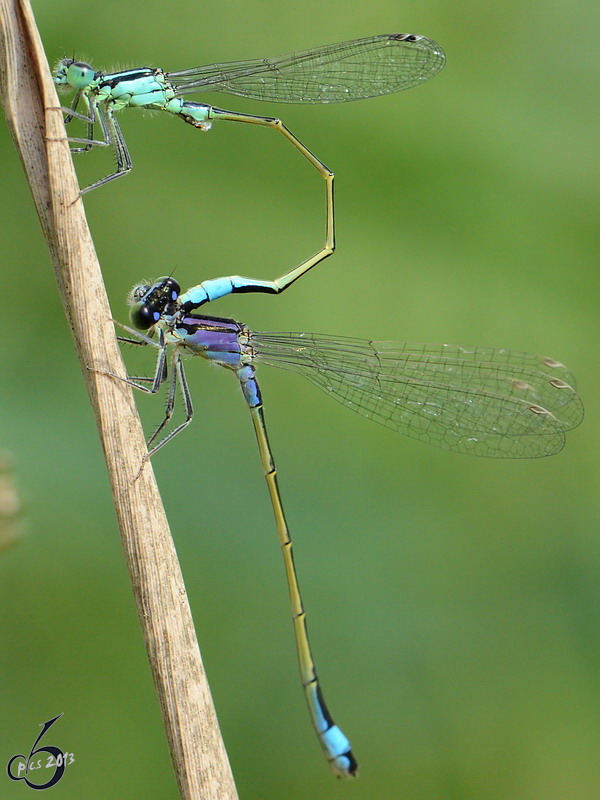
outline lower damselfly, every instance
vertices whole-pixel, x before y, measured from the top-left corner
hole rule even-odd
[[[149,455],[153,454],[191,423],[193,407],[181,356],[198,355],[235,373],[249,409],[273,509],[287,577],[301,679],[312,723],[328,762],[337,776],[355,776],[358,766],[348,739],[334,722],[323,699],[307,635],[306,620],[292,554],[292,542],[282,503],[275,465],[266,430],[262,397],[256,376],[258,365],[265,364],[300,373],[347,407],[391,429],[442,448],[473,455],[503,458],[531,458],[556,454],[564,446],[565,432],[580,424],[584,411],[571,374],[563,364],[550,358],[505,349],[382,342],[299,332],[255,332],[236,320],[202,315],[194,311],[208,302],[235,292],[280,292],[278,281],[260,281],[233,275],[203,282],[182,294],[178,283],[171,276],[136,286],[130,294],[130,319],[133,327],[121,326],[133,337],[120,340],[157,348],[158,354],[154,376],[119,378],[139,390],[155,395],[165,381],[169,382],[165,417],[148,441]],[[178,388],[182,392],[185,420],[164,435],[174,411]]]

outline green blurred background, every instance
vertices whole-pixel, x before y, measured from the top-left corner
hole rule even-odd
[[[187,368],[197,412],[193,427],[153,460],[184,570],[206,665],[241,797],[246,800],[363,798],[389,800],[596,800],[600,795],[600,614],[600,555],[598,485],[598,331],[597,148],[598,4],[590,2],[421,2],[198,2],[190,0],[140,7],[112,0],[83,6],[48,0],[34,4],[50,62],[73,53],[101,68],[150,65],[179,70],[200,63],[265,56],[383,32],[408,31],[432,36],[445,48],[449,63],[435,80],[405,94],[333,107],[276,106],[207,94],[208,102],[242,111],[277,115],[336,172],[338,252],[280,298],[247,295],[215,302],[212,313],[235,317],[260,330],[309,330],[361,337],[501,346],[543,353],[567,363],[577,376],[588,415],[560,455],[546,460],[504,462],[453,455],[393,434],[352,414],[297,377],[264,369],[261,380],[319,671],[332,712],[351,738],[362,773],[352,785],[331,778],[309,725],[298,681],[282,564],[248,414],[232,376],[199,360]],[[29,750],[42,722],[64,711],[48,741],[76,754],[77,761],[53,793],[53,798],[177,798],[177,793],[121,550],[96,430],[28,190],[6,126],[0,128],[4,344],[0,352],[0,446],[11,452],[26,508],[24,537],[1,556],[3,594],[1,759]],[[271,278],[313,253],[323,242],[323,188],[319,178],[281,137],[261,129],[221,122],[205,135],[166,115],[126,112],[120,118],[136,166],[129,177],[85,197],[115,316],[126,321],[124,298],[134,282],[172,271],[184,287],[226,273]],[[111,154],[98,151],[76,159],[83,186],[111,171]],[[148,431],[161,417],[161,400],[142,397],[139,402]],[[25,798],[27,788],[0,777],[1,798]],[[129,350],[126,361],[150,372],[151,356]]]

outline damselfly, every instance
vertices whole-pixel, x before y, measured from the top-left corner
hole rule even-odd
[[[324,247],[288,275],[287,285],[333,252],[335,247],[333,196],[333,173],[277,118],[239,113],[183,99],[186,95],[207,92],[221,92],[257,100],[287,103],[335,103],[369,98],[411,88],[434,76],[443,67],[445,56],[440,46],[430,39],[415,34],[385,34],[330,45],[277,57],[208,65],[181,71],[167,72],[157,68],[145,67],[112,73],[97,71],[89,64],[68,58],[60,61],[54,71],[55,84],[75,90],[71,108],[63,108],[66,123],[75,117],[87,122],[87,137],[68,140],[82,144],[72,152],[87,152],[95,145],[113,147],[116,155],[116,171],[82,190],[87,192],[126,174],[133,168],[130,154],[115,114],[126,107],[142,108],[169,112],[202,131],[208,131],[215,120],[227,120],[259,125],[278,130],[324,178],[326,193],[326,233]],[[103,139],[94,139],[94,130],[99,123]],[[84,102],[86,113],[76,111],[80,101]]]
[[[115,149],[118,170],[83,190],[88,191],[127,173],[133,167],[128,149],[114,114],[128,106],[169,112],[201,130],[208,130],[213,120],[222,119],[256,124],[279,129],[324,176],[329,172],[277,119],[231,112],[208,105],[182,100],[190,93],[221,92],[257,100],[288,103],[327,103],[353,101],[395,92],[413,87],[434,76],[443,67],[445,56],[439,45],[423,36],[411,34],[385,34],[325,46],[278,57],[207,65],[180,71],[168,72],[147,66],[108,74],[95,70],[91,65],[68,58],[60,61],[54,71],[54,83],[76,90],[71,108],[65,109],[68,121],[75,116],[89,123],[87,139],[70,139],[85,145],[75,151],[86,151],[95,145],[112,145]],[[103,140],[94,140],[94,127],[97,122],[101,125]],[[76,111],[80,99],[85,103],[87,115]]]
[[[134,287],[130,296],[130,317],[133,327],[121,326],[135,338],[121,340],[158,348],[155,376],[120,378],[136,388],[153,395],[168,380],[168,395],[164,419],[147,442],[151,456],[192,421],[193,407],[182,360],[184,354],[199,355],[235,373],[249,408],[273,510],[286,570],[301,679],[314,729],[333,771],[340,776],[353,776],[358,768],[348,739],[335,724],[323,700],[307,635],[306,621],[292,554],[292,543],[277,482],[275,466],[266,431],[261,394],[256,377],[257,365],[266,364],[300,373],[349,408],[392,429],[442,448],[481,456],[515,458],[537,457],[555,454],[564,446],[565,432],[579,424],[584,412],[571,374],[564,365],[554,359],[503,349],[468,348],[449,345],[414,345],[303,333],[259,333],[234,320],[202,315],[193,312],[206,303],[234,292],[280,292],[279,283],[232,276],[205,281],[181,294],[179,285],[171,276]],[[160,439],[173,414],[178,386],[183,394],[185,420]]]

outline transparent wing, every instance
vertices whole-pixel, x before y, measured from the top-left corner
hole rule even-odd
[[[552,359],[503,349],[467,348],[451,345],[418,345],[332,337],[305,333],[253,333],[250,342],[256,361],[300,373],[345,405],[362,415],[398,432],[443,448],[481,456],[513,458],[540,457],[557,453],[564,445],[566,431],[578,425],[583,417],[582,403],[575,390],[574,379],[564,365]]]
[[[331,45],[286,55],[273,59],[261,59],[210,65],[177,72],[167,73],[166,77],[178,95],[204,91],[217,91],[254,99],[292,103],[319,103],[342,102],[373,97],[410,88],[434,76],[443,67],[445,56],[440,46],[430,39],[412,34],[386,34]]]

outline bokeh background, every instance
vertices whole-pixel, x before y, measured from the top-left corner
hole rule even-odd
[[[365,798],[416,800],[596,800],[600,794],[600,594],[598,360],[598,4],[575,0],[405,3],[326,0],[199,3],[187,0],[145,7],[110,0],[77,8],[64,0],[34,4],[50,62],[72,53],[102,68],[149,65],[178,70],[201,63],[266,56],[386,31],[425,33],[443,44],[449,61],[439,77],[411,92],[354,104],[323,107],[276,106],[206,94],[215,105],[281,117],[336,172],[338,252],[279,298],[249,295],[218,301],[212,313],[235,317],[260,330],[309,330],[371,338],[500,346],[543,353],[567,363],[577,376],[588,415],[560,455],[544,460],[505,462],[457,456],[405,439],[350,413],[298,377],[264,368],[261,381],[320,674],[332,713],[351,737],[362,777],[351,785],[331,778],[311,731],[298,682],[282,564],[247,410],[231,375],[198,361],[187,366],[197,414],[193,427],[153,460],[179,551],[205,660],[241,797],[247,800]],[[16,153],[5,126],[0,127],[4,344],[0,350],[0,447],[10,452],[24,505],[20,540],[0,555],[3,595],[1,760],[30,749],[42,722],[64,711],[49,739],[77,757],[53,798],[177,798],[177,793],[123,560],[99,443],[47,254]],[[120,118],[136,166],[131,175],[84,198],[116,318],[126,320],[125,297],[134,282],[173,271],[184,287],[226,273],[272,278],[316,251],[323,239],[323,189],[320,179],[281,137],[262,129],[222,122],[206,135],[166,115],[126,112]],[[83,186],[111,170],[111,154],[96,152],[76,158]],[[148,431],[161,418],[161,400],[141,396],[139,403]],[[151,353],[125,352],[133,370],[151,370]],[[22,798],[27,789],[0,777],[2,798]]]

